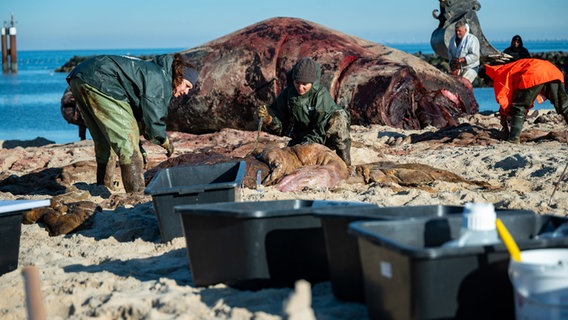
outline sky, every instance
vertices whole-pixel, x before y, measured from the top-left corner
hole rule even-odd
[[[9,24],[12,13],[16,22],[17,50],[117,49],[191,48],[268,18],[287,16],[305,19],[345,33],[382,44],[403,43],[429,43],[431,35],[438,25],[438,21],[432,17],[432,11],[439,8],[439,0],[396,0],[392,1],[372,0],[289,0],[285,1],[219,0],[186,1],[176,0],[90,0],[0,0],[0,20]],[[479,0],[481,7],[477,13],[483,33],[489,41],[510,41],[513,35],[520,34],[524,40],[568,40],[568,0],[521,0]]]

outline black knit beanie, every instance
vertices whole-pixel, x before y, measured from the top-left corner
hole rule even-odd
[[[301,58],[295,65],[293,69],[293,79],[298,82],[310,83],[314,83],[317,78],[317,66],[316,62],[309,58]]]
[[[198,79],[198,73],[196,70],[186,66],[185,68],[184,66],[184,76],[183,74],[184,79],[185,79],[192,83],[193,87],[195,87]]]

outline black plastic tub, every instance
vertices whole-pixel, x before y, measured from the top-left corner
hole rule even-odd
[[[454,214],[462,214],[463,206],[425,205],[423,206],[407,206],[385,207],[371,206],[354,209],[350,208],[335,208],[331,210],[314,210],[315,215],[320,217],[324,232],[326,248],[329,262],[329,269],[333,293],[339,299],[345,301],[364,302],[364,283],[358,247],[357,238],[347,233],[349,223],[356,221],[401,219],[431,217],[441,217]]]
[[[220,202],[240,201],[240,194],[242,182],[246,172],[246,161],[220,163],[208,165],[181,166],[162,169],[161,168],[145,189],[145,193],[152,195],[153,204],[158,220],[161,238],[164,243],[176,237],[183,237],[183,232],[179,216],[174,211],[174,207],[178,205],[187,205]]]
[[[462,219],[458,216],[416,219],[372,221],[359,221],[349,224],[349,232],[355,235],[358,239],[365,289],[366,302],[370,319],[515,319],[514,309],[513,290],[507,274],[509,259],[509,254],[505,246],[501,243],[483,246],[466,246],[458,248],[443,247],[444,243],[459,237]],[[539,236],[568,221],[564,218],[534,214],[513,214],[498,211],[497,215],[503,222],[522,250],[568,246],[568,237],[546,238]]]
[[[303,279],[313,283],[329,280],[328,263],[320,219],[312,214],[315,209],[331,207],[357,208],[365,203],[316,200],[277,200],[275,201],[221,203],[185,206],[176,206],[175,211],[181,215],[188,253],[193,284],[197,286],[205,286],[223,283],[239,289],[255,290],[270,287],[293,287],[296,280]]]
[[[18,265],[19,252],[21,232],[22,215],[26,211],[34,208],[48,206],[50,205],[50,200],[2,200],[0,203],[0,276],[6,273],[17,269]]]

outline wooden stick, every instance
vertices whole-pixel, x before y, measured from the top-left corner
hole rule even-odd
[[[256,150],[260,136],[261,131],[262,131],[263,118],[262,115],[259,119],[258,125],[257,134],[255,142],[254,149],[252,150]]]
[[[553,191],[549,200],[549,206],[551,205],[552,199],[560,184],[565,177],[568,166],[568,164],[567,163],[562,173],[559,178],[559,179],[555,185]]]
[[[31,265],[23,267],[22,274],[24,278],[25,282],[26,300],[28,316],[28,319],[33,320],[43,320],[47,319],[42,299],[40,282],[39,273],[37,267]]]

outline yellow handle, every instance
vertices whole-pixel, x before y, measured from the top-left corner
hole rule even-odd
[[[521,261],[521,257],[520,252],[518,246],[509,232],[501,220],[501,219],[497,218],[496,221],[496,226],[499,234],[506,247],[510,254],[512,259],[516,261]]]

